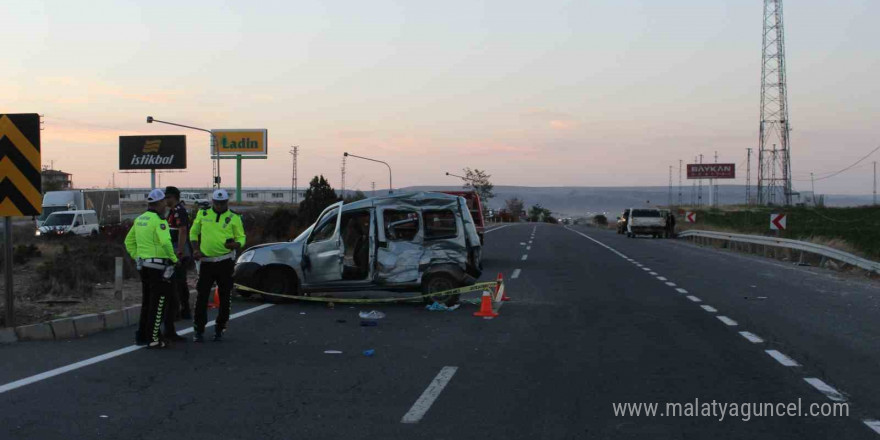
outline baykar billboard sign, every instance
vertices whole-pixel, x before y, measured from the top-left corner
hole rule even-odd
[[[731,163],[714,163],[710,164],[687,164],[687,179],[735,179],[735,164]]]
[[[221,156],[267,156],[267,129],[213,129],[212,133],[215,139],[217,152]],[[215,154],[212,150],[211,155]]]
[[[160,135],[156,136],[119,136],[119,170],[179,169],[186,169],[186,137],[182,135]]]

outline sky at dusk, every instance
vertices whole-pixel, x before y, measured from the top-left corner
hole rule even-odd
[[[162,185],[210,186],[209,135],[145,122],[146,116],[207,128],[267,128],[270,159],[244,161],[244,186],[290,186],[291,145],[299,145],[300,186],[312,175],[323,174],[338,188],[343,151],[384,160],[393,166],[395,186],[457,184],[443,173],[468,166],[487,170],[499,185],[560,186],[635,186],[668,184],[668,167],[674,164],[677,183],[678,159],[691,160],[700,153],[740,165],[738,183],[744,183],[746,147],[758,147],[762,16],[762,0],[398,1],[86,1],[2,1],[3,28],[0,113],[43,113],[43,163],[72,173],[78,187],[107,186],[118,165],[118,135],[187,134],[189,170],[162,176]],[[794,188],[808,191],[810,172],[827,173],[846,167],[880,144],[880,25],[880,0],[786,1],[785,11]],[[871,161],[880,159],[880,152],[853,170],[815,184],[819,193],[870,194],[872,181]],[[347,186],[368,189],[373,180],[379,189],[387,185],[387,168],[378,164],[349,159]],[[116,175],[117,186],[148,186],[148,175]],[[224,161],[223,186],[234,185],[233,162]]]

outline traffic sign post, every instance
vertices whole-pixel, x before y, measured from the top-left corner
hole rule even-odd
[[[685,211],[685,219],[687,223],[696,223],[696,212],[689,211]]]
[[[12,216],[32,216],[41,214],[42,201],[41,186],[40,119],[39,114],[0,114],[0,216],[4,216],[5,248],[5,261],[6,327],[14,327],[14,311],[12,221]]]

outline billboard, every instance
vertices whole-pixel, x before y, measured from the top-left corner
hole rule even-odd
[[[687,164],[687,179],[735,179],[735,164],[731,163],[714,163],[710,164]]]
[[[158,135],[154,136],[119,136],[119,170],[179,169],[186,169],[186,137],[182,135]]]
[[[248,156],[266,156],[268,146],[266,129],[216,129],[211,131],[214,136],[217,153],[221,156],[235,156],[239,155]],[[210,154],[214,155],[213,150]]]

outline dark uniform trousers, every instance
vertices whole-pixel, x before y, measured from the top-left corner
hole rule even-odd
[[[151,342],[158,342],[161,336],[160,329],[164,321],[166,330],[166,337],[169,333],[167,316],[168,314],[171,283],[163,279],[163,270],[145,267],[140,271],[143,290],[142,306],[137,337],[138,341]],[[170,332],[174,332],[173,322],[172,320]]]
[[[231,302],[230,298],[233,284],[234,259],[230,258],[219,262],[201,262],[198,282],[196,287],[197,293],[194,321],[194,330],[198,333],[203,333],[207,322],[207,305],[212,293],[212,287],[216,282],[219,292],[220,307],[216,322],[216,328],[218,332],[225,329],[230,315]]]

